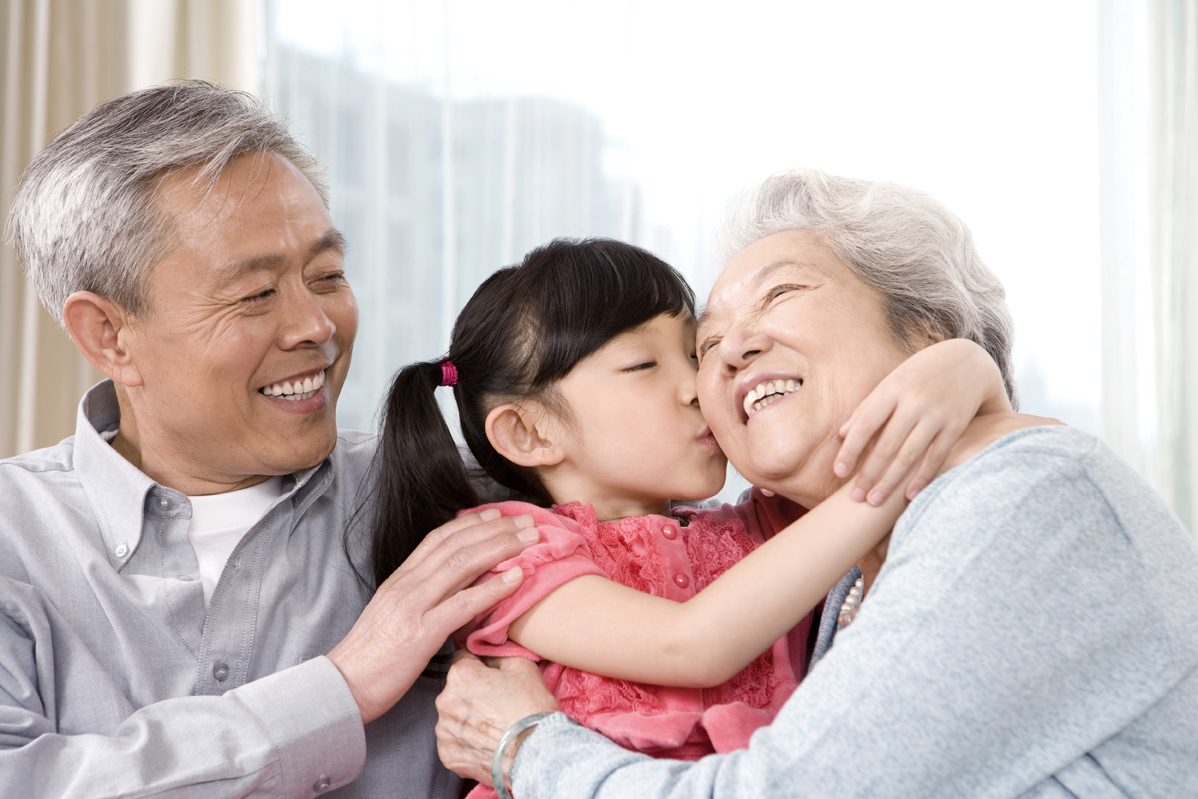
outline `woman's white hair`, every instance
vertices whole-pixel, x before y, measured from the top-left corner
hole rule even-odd
[[[62,308],[69,295],[83,289],[104,297],[137,315],[151,310],[144,283],[151,267],[170,252],[174,220],[157,203],[157,189],[165,178],[178,171],[199,167],[195,181],[210,189],[233,159],[252,154],[264,160],[267,153],[275,153],[291,161],[311,182],[327,206],[327,191],[318,162],[293,138],[284,121],[251,95],[200,81],[188,81],[173,85],[153,87],[106,102],[81,118],[36,156],[23,175],[8,218],[8,233],[45,308],[62,325]]]
[[[899,185],[836,177],[810,168],[777,173],[743,195],[733,207],[719,235],[716,253],[721,265],[758,240],[779,232],[793,230],[811,231],[862,281],[880,292],[885,299],[889,324],[896,341],[908,351],[923,333],[940,338],[968,338],[985,348],[999,367],[1013,408],[1018,406],[1011,360],[1013,326],[1001,282],[983,263],[966,225],[943,205],[926,194]]]

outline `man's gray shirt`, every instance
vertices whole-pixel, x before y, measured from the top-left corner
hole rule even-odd
[[[206,609],[196,556],[187,536],[191,505],[183,494],[156,484],[113,450],[99,434],[116,429],[120,415],[111,382],[95,386],[81,402],[76,435],[54,447],[0,462],[0,797],[130,797],[162,794],[213,797],[260,795],[298,797],[319,795],[457,797],[459,782],[437,760],[433,731],[440,680],[423,676],[394,709],[363,729],[357,706],[335,666],[323,656],[350,630],[369,598],[346,557],[343,535],[362,497],[375,439],[370,435],[342,432],[332,455],[316,467],[286,477],[284,494],[235,548]],[[349,542],[359,572],[370,574],[368,541],[358,536]]]
[[[512,774],[514,794],[522,799],[693,797],[1038,797],[1198,797],[1198,547],[1149,486],[1099,442],[1073,429],[1052,427],[1012,433],[932,484],[910,505],[893,531],[887,559],[857,618],[827,646],[834,629],[835,606],[827,608],[818,651],[826,651],[771,725],[755,732],[748,749],[691,763],[657,760],[629,752],[555,715],[541,724],[520,749]]]

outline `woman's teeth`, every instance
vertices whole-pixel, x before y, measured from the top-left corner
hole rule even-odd
[[[314,376],[293,382],[285,381],[273,384],[260,389],[261,393],[270,396],[278,397],[285,400],[296,401],[307,399],[315,395],[325,383],[325,372],[323,371]]]
[[[803,381],[794,379],[776,379],[765,381],[759,384],[745,396],[743,403],[744,410],[750,418],[764,408],[788,394],[798,390]]]

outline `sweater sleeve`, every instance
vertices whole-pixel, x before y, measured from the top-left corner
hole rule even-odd
[[[540,541],[513,558],[503,562],[477,582],[485,581],[515,566],[521,567],[524,573],[523,582],[516,592],[476,618],[454,636],[455,645],[481,656],[517,656],[539,661],[539,656],[507,638],[508,629],[516,620],[554,590],[569,581],[586,574],[606,575],[594,561],[590,547],[578,523],[548,510],[528,503],[509,501],[486,506],[468,512],[494,507],[499,508],[505,516],[532,515],[540,532]]]
[[[594,732],[545,723],[523,744],[512,773],[515,793],[522,797],[713,797],[886,796],[913,797],[1060,795],[1179,795],[1198,780],[1198,748],[1192,726],[1177,722],[1198,713],[1198,553],[1191,538],[1146,485],[1092,439],[1066,429],[1040,428],[1007,437],[925,490],[896,526],[888,559],[858,616],[800,686],[771,726],[757,731],[747,749],[689,764],[648,759],[604,743]]]

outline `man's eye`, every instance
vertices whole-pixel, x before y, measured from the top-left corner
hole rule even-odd
[[[267,289],[254,295],[244,298],[244,302],[254,303],[267,300],[275,294],[275,291],[272,287],[271,289]]]
[[[346,281],[345,272],[339,271],[319,277],[317,281],[327,284],[339,284]]]

